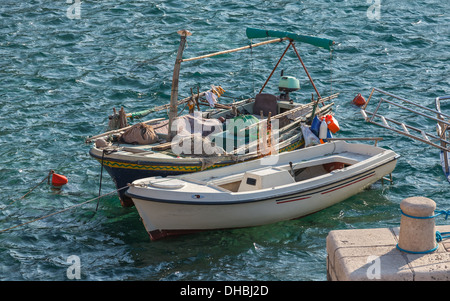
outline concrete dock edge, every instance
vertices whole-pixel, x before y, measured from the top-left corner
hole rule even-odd
[[[330,231],[326,239],[327,259],[327,280],[332,281],[445,281],[450,281],[450,238],[439,242],[438,250],[425,254],[412,254],[401,251],[396,247],[399,241],[400,227],[395,228],[354,229]],[[436,231],[443,232],[450,232],[450,225],[436,226]]]

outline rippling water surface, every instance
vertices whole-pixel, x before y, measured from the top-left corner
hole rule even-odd
[[[433,108],[435,97],[449,94],[450,4],[445,1],[394,1],[382,0],[378,17],[365,1],[193,1],[158,1],[116,0],[82,1],[78,10],[72,10],[79,1],[21,1],[3,0],[0,4],[0,169],[1,197],[0,228],[5,229],[95,198],[99,191],[100,167],[88,154],[89,145],[84,144],[84,138],[103,132],[113,107],[133,112],[169,102],[172,70],[179,42],[178,29],[188,29],[192,32],[184,57],[190,57],[247,45],[245,27],[282,30],[329,38],[337,41],[331,56],[328,51],[301,44],[297,46],[321,94],[341,92],[334,109],[341,128],[338,137],[380,136],[384,138],[380,145],[394,150],[402,156],[393,174],[394,185],[374,184],[371,188],[337,205],[305,218],[256,228],[207,232],[154,242],[150,242],[135,208],[122,208],[115,194],[101,198],[97,212],[96,201],[0,234],[0,280],[67,280],[68,258],[72,255],[79,256],[82,280],[326,280],[326,236],[330,230],[398,226],[400,219],[398,209],[402,198],[419,195],[432,198],[440,209],[449,209],[450,190],[441,170],[438,151],[434,148],[365,123],[351,100],[360,92],[367,98],[374,86]],[[181,68],[180,96],[189,95],[191,86],[207,90],[211,84],[220,85],[237,99],[251,95],[259,89],[280,56],[285,46],[270,45],[218,58],[188,63]],[[313,90],[293,53],[289,52],[280,69],[301,79],[302,90],[294,93],[301,99],[309,100]],[[10,205],[42,180],[51,169],[68,177],[70,183],[58,191],[41,184],[29,196]],[[111,192],[116,188],[105,174],[101,193]],[[435,124],[408,115],[414,121],[434,132]],[[276,94],[277,75],[266,88]],[[389,117],[398,117],[393,109]]]

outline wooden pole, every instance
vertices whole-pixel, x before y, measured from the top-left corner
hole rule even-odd
[[[287,38],[277,38],[279,39],[275,39],[258,43],[247,46],[242,47],[229,50],[222,51],[209,54],[201,56],[186,59],[182,59],[181,62],[185,62],[207,58],[219,55],[226,54],[243,50],[259,46],[282,41],[287,40]]]
[[[181,36],[180,41],[179,49],[178,50],[174,68],[173,74],[171,94],[169,113],[168,136],[168,140],[171,141],[172,137],[171,129],[173,121],[176,118],[177,114],[178,90],[179,74],[180,70],[180,66],[182,59],[182,55],[185,47],[186,41],[186,37],[192,35],[188,30],[181,30],[177,32]]]

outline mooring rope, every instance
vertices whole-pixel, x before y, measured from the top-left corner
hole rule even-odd
[[[405,213],[401,210],[400,209],[401,214],[411,218],[420,219],[427,219],[434,218],[443,214],[445,215],[445,219],[447,220],[450,215],[450,210],[441,210],[437,211],[437,213],[431,216],[420,217],[414,216],[409,215]]]
[[[12,201],[7,205],[1,208],[1,210],[3,210],[17,201],[18,201],[25,198],[28,195],[34,190],[47,180],[49,183],[50,177],[54,172],[53,170],[50,170],[47,176],[43,178],[41,182],[40,182],[28,191],[26,194],[19,198]]]
[[[0,230],[0,233],[2,233],[31,223],[50,217],[54,215],[62,213],[66,211],[70,210],[101,198],[112,194],[120,191],[128,187],[129,186],[125,186],[109,193],[102,195],[86,201],[79,204],[74,205],[59,211],[51,213],[41,217],[32,220],[21,224],[10,227],[6,229]]]

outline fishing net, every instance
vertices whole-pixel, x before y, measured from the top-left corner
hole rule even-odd
[[[158,141],[158,137],[155,132],[152,126],[143,123],[139,123],[134,125],[123,133],[120,138],[121,143],[133,144],[144,145],[156,143]]]

